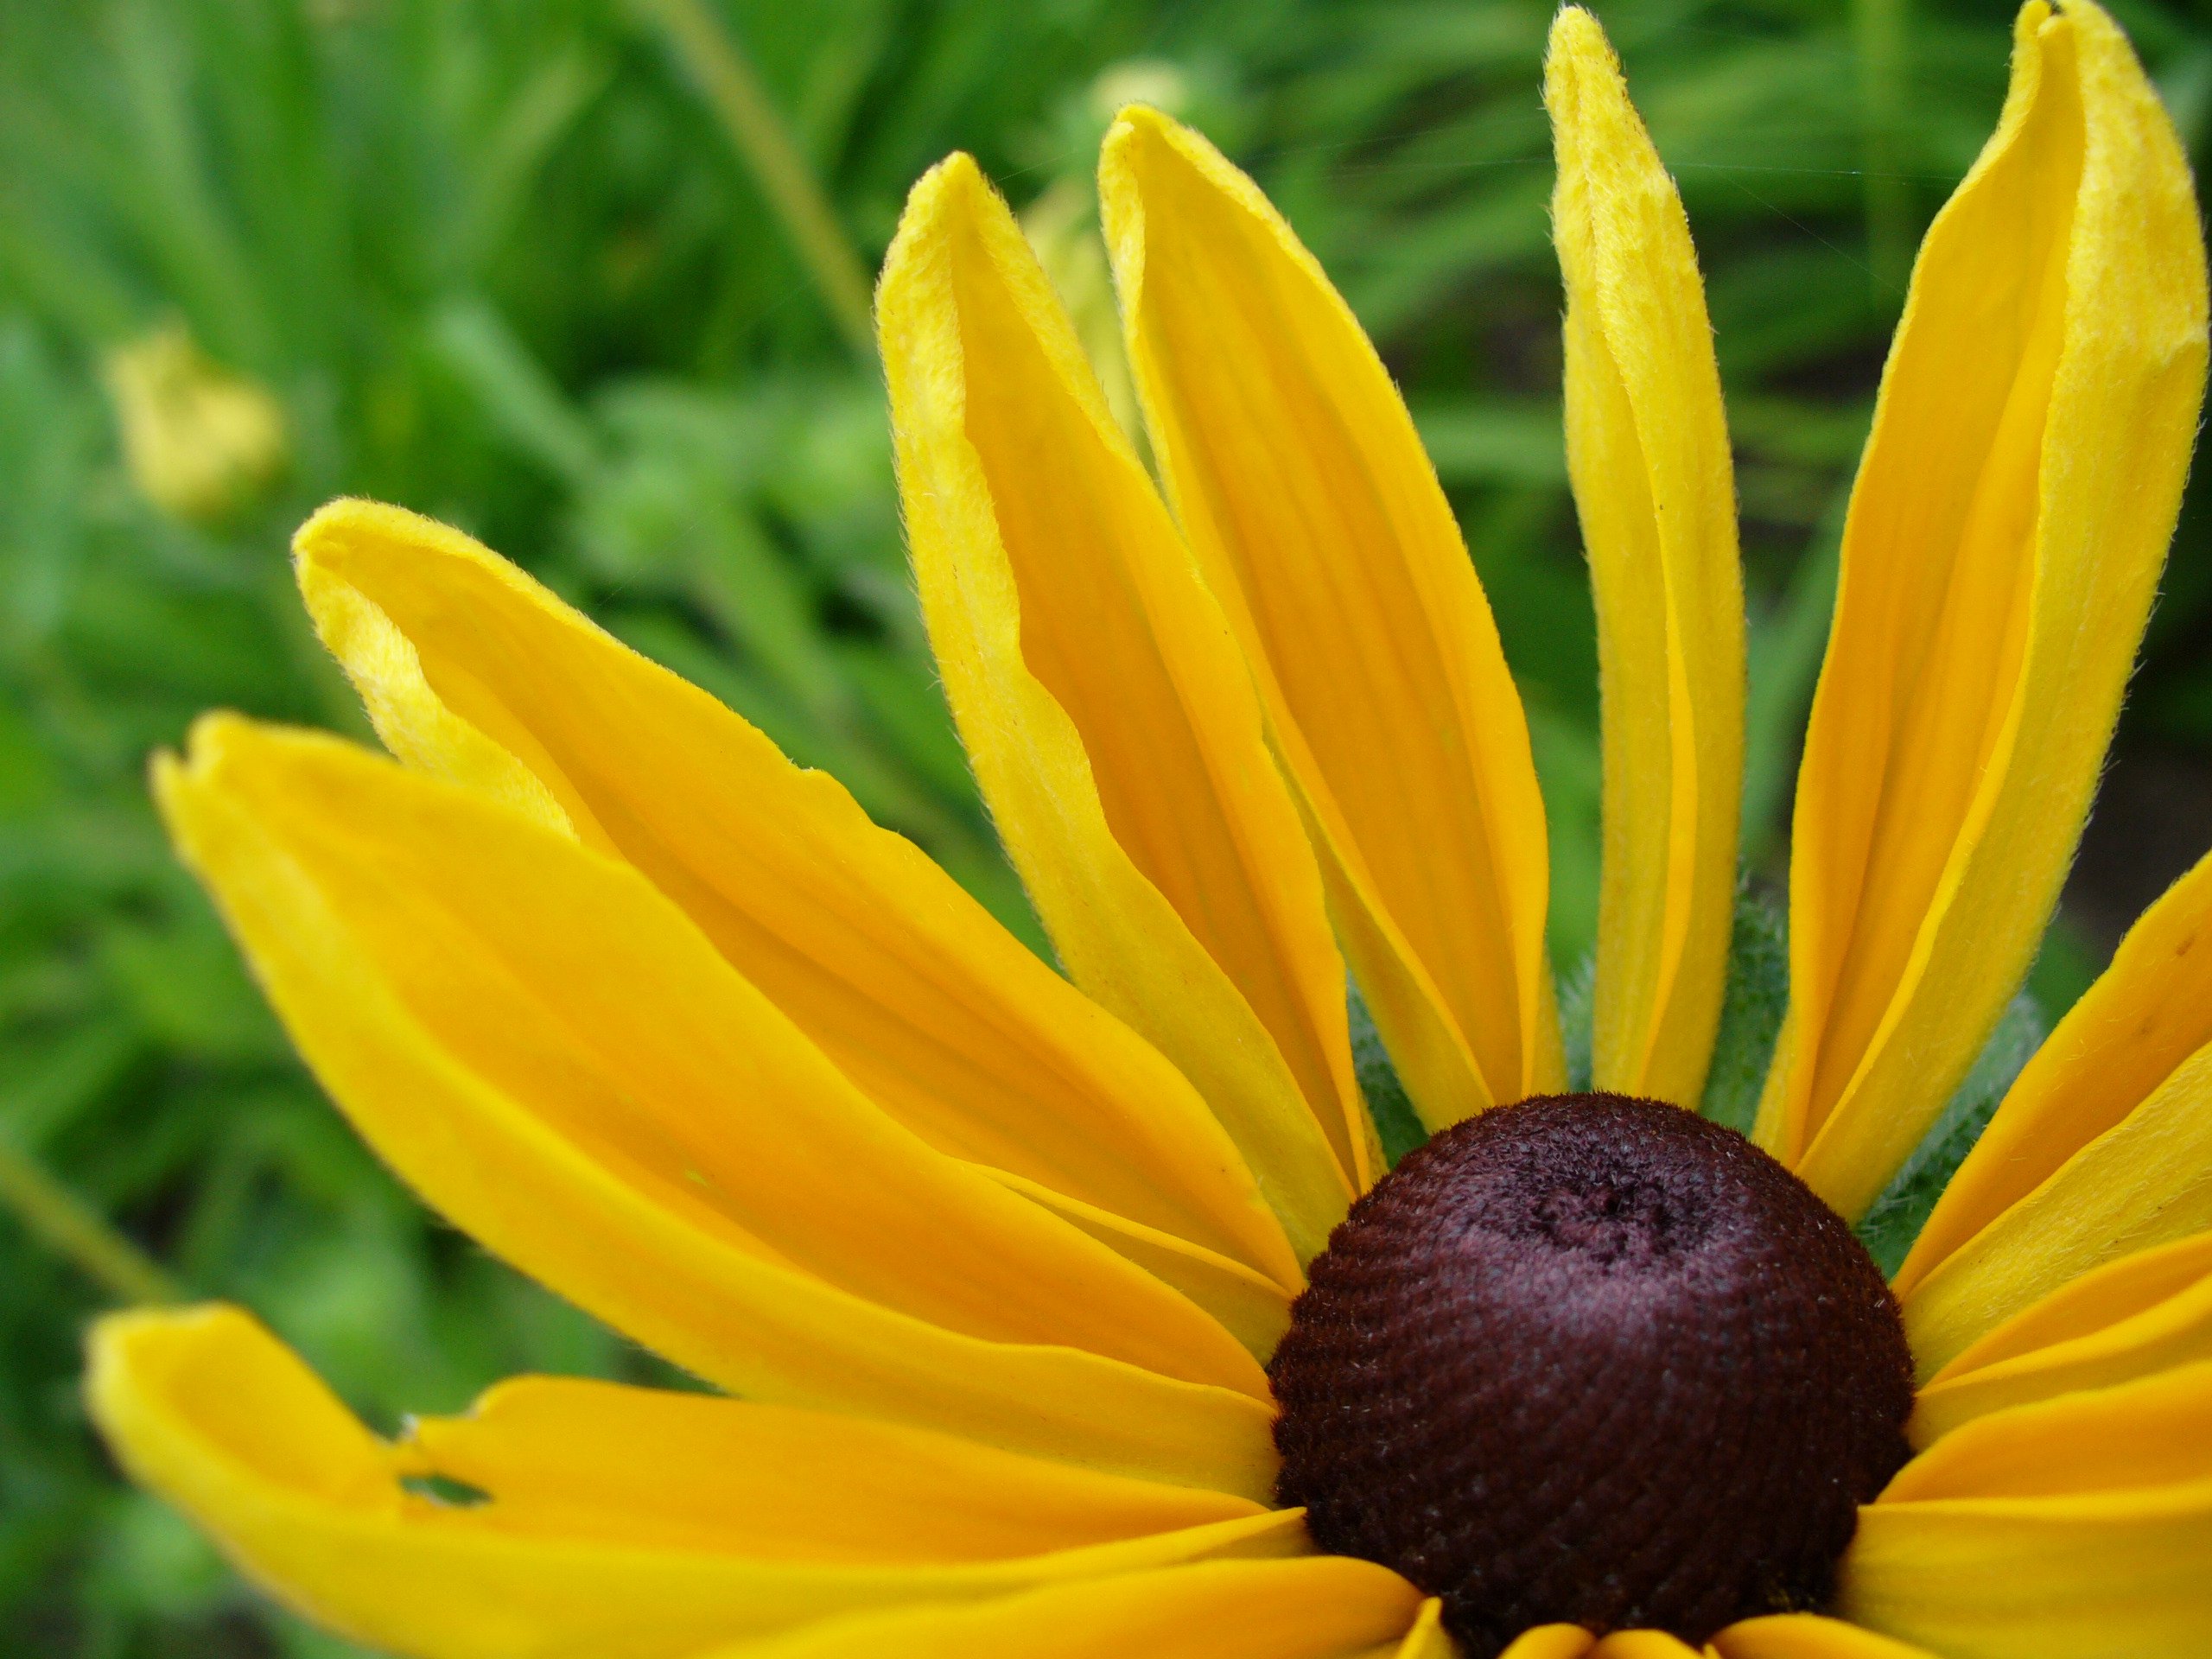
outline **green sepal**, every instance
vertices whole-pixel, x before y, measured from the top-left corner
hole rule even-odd
[[[1387,1162],[1393,1168],[1408,1154],[1425,1142],[1428,1134],[1401,1081],[1357,983],[1347,976],[1347,995],[1351,1045],[1356,1077],[1376,1129]]]
[[[1950,1177],[1979,1138],[2012,1083],[2042,1041],[2047,1028],[2036,1000],[2024,990],[2011,1003],[1964,1082],[1911,1155],[1855,1230],[1886,1275],[1901,1263]],[[1736,893],[1727,977],[1714,1048],[1700,1109],[1707,1118],[1749,1135],[1789,1004],[1789,969],[1786,919],[1779,906],[1746,880]],[[1355,1072],[1391,1166],[1428,1138],[1355,983],[1347,985]],[[1591,1088],[1594,959],[1587,956],[1558,982],[1558,1001],[1571,1091]]]
[[[1739,879],[1734,906],[1726,981],[1712,1058],[1700,1107],[1701,1116],[1749,1135],[1789,1002],[1789,963],[1786,919],[1781,909],[1747,880]]]
[[[1593,1051],[1595,953],[1586,952],[1573,968],[1555,979],[1568,1092],[1588,1092],[1592,1086],[1594,1067]]]
[[[1965,1080],[1912,1154],[1854,1229],[1886,1278],[1895,1274],[1954,1173],[1980,1136],[2015,1078],[2041,1045],[2047,1027],[2036,1000],[2024,990],[2013,998]]]

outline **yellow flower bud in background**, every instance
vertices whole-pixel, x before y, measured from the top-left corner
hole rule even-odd
[[[1143,442],[1135,390],[1098,220],[1095,194],[1087,181],[1063,176],[1043,191],[1020,216],[1022,231],[1068,313],[1117,423],[1141,448]]]
[[[1095,186],[1088,170],[1058,177],[1019,216],[1023,232],[1068,313],[1116,422],[1141,453],[1148,454],[1101,230]],[[1139,103],[1175,116],[1191,103],[1191,83],[1183,70],[1170,62],[1134,59],[1106,67],[1087,87],[1077,125],[1088,130],[1090,144],[1124,107]]]
[[[125,466],[136,486],[156,505],[176,518],[202,522],[220,519],[251,504],[280,475],[287,459],[288,443],[283,407],[265,386],[225,369],[206,356],[181,326],[168,325],[110,352],[104,375],[116,410]]]
[[[1088,102],[1094,115],[1102,122],[1109,122],[1125,107],[1133,104],[1146,105],[1173,117],[1186,114],[1192,98],[1190,79],[1183,69],[1173,63],[1156,60],[1132,60],[1109,66],[1096,77],[1089,89]]]

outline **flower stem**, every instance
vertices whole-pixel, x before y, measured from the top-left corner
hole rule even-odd
[[[34,1238],[67,1260],[118,1300],[134,1304],[175,1302],[186,1299],[182,1287],[162,1267],[115,1229],[76,1192],[4,1137],[0,1137],[0,1208],[13,1213]]]
[[[848,345],[865,361],[874,355],[870,289],[867,269],[739,41],[700,0],[634,0],[639,7],[658,27],[698,82],[727,136],[766,197]]]

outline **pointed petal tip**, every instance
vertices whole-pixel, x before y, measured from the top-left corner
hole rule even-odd
[[[893,245],[886,257],[883,277],[887,280],[902,244],[940,221],[950,213],[974,201],[976,192],[992,188],[975,158],[966,151],[953,151],[926,170],[911,188]]]
[[[1560,79],[1586,69],[1595,69],[1609,79],[1619,78],[1618,59],[1602,25],[1592,13],[1579,5],[1568,5],[1556,14],[1548,33],[1544,73],[1548,102]]]
[[[1586,93],[1611,94],[1612,100],[1625,105],[1627,98],[1624,75],[1618,57],[1603,28],[1593,15],[1579,6],[1567,6],[1556,14],[1548,35],[1543,75],[1543,99],[1556,127],[1575,116],[1577,98]]]
[[[953,151],[924,173],[910,189],[895,232],[883,258],[874,290],[879,340],[887,328],[887,312],[914,283],[916,269],[929,263],[926,251],[941,245],[945,229],[963,213],[971,218],[983,198],[995,193],[976,162],[967,151]],[[884,351],[893,349],[887,340]]]
[[[930,200],[957,200],[965,192],[989,188],[980,165],[969,152],[957,150],[948,154],[918,181],[912,195],[918,199],[928,193]]]
[[[1126,235],[1126,223],[1142,195],[1141,178],[1147,168],[1148,156],[1163,146],[1172,148],[1179,123],[1149,105],[1133,104],[1120,108],[1103,140],[1096,169],[1103,226],[1109,247],[1116,244],[1118,231]]]
[[[1102,147],[1100,167],[1102,194],[1110,197],[1120,182],[1141,189],[1140,179],[1165,162],[1178,162],[1213,188],[1236,199],[1249,192],[1256,199],[1259,193],[1215,144],[1202,133],[1153,106],[1133,103],[1118,112]]]
[[[1561,7],[1553,19],[1548,35],[1547,62],[1570,54],[1583,54],[1597,51],[1611,55],[1610,45],[1602,26],[1592,13],[1581,6],[1572,4]]]

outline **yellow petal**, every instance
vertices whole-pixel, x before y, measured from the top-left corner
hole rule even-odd
[[[2107,1659],[2107,1655],[2191,1656],[2212,1624],[2212,1592],[2203,1563],[2212,1557],[2212,1484],[2151,1494],[2091,1499],[1954,1501],[1868,1507],[1843,1567],[1838,1608],[1851,1619],[1955,1659]]]
[[[1699,1651],[1672,1635],[1656,1630],[1635,1630],[1613,1632],[1599,1639],[1589,1650],[1588,1659],[1700,1659]]]
[[[1416,1616],[1420,1593],[1389,1570],[1351,1558],[1325,1556],[1294,1562],[1206,1562],[1101,1581],[1058,1586],[975,1607],[940,1608],[836,1620],[775,1641],[717,1649],[698,1659],[1362,1659],[1380,1643],[1393,1643]]]
[[[2186,1655],[2199,1651],[2212,1614],[2212,1363],[2200,1363],[2158,1377],[1997,1413],[1960,1428],[1910,1464],[1878,1502],[1861,1510],[1858,1532],[1842,1565],[1838,1610],[1851,1619],[1958,1659],[2099,1659],[2107,1655]]]
[[[1542,1625],[1525,1631],[1504,1649],[1499,1659],[1584,1659],[1598,1640],[1592,1633],[1579,1625],[1560,1624]]]
[[[1910,1294],[1938,1266],[2060,1169],[2066,1160],[2120,1122],[2191,1056],[2212,1042],[2212,857],[2208,857],[2172,886],[2135,924],[2120,943],[2108,968],[2079,1000],[2015,1081],[1980,1139],[1948,1183],[1894,1281],[1900,1296]]]
[[[1031,1450],[1265,1493],[1265,1377],[1226,1330],[1156,1279],[983,1174],[933,1151],[866,1102],[637,874],[485,798],[317,735],[273,732],[223,718],[197,729],[192,760],[157,768],[157,792],[185,855],[208,882],[308,1061],[372,1145],[435,1205],[493,1249],[634,1337],[721,1384],[759,1397],[931,1424]]]
[[[834,779],[793,766],[764,735],[707,695],[628,650],[515,569],[458,532],[397,509],[346,500],[320,512],[296,538],[301,585],[324,639],[352,675],[388,745],[407,763],[493,793],[627,859],[680,904],[722,953],[877,1103],[938,1149],[1249,1264],[1294,1294],[1301,1284],[1296,1258],[1235,1147],[1189,1084],[1153,1049],[1038,960],[904,838],[874,826]]]
[[[1896,1280],[1923,1376],[1956,1373],[1965,1351],[2082,1274],[2212,1227],[2212,1141],[2204,1134],[2202,1102],[2212,1089],[2212,857],[2177,880],[2132,927],[2108,966],[2022,1071],[1976,1146],[1953,1177]],[[2156,1319],[2048,1359],[2023,1359],[2016,1347],[1998,1357],[2016,1361],[1992,1376],[1939,1395],[1922,1428],[1932,1434],[1956,1412],[2024,1388],[2031,1396],[2077,1364],[2127,1370],[2170,1340]],[[2063,1302],[2060,1318],[2074,1322],[2094,1301]]]
[[[1370,1007],[1419,1109],[1432,1127],[1560,1084],[1563,1070],[1544,936],[1548,873],[1544,817],[1520,702],[1456,524],[1402,403],[1363,332],[1313,258],[1254,185],[1198,136],[1150,111],[1130,109],[1109,134],[1101,164],[1102,207],[1148,428],[1183,529],[1249,654],[1277,745],[1321,849],[1332,912]]]
[[[463,1416],[414,1420],[401,1446],[423,1469],[490,1493],[496,1501],[483,1516],[515,1533],[600,1535],[610,1541],[706,1548],[771,1561],[918,1565],[990,1560],[1084,1548],[1259,1516],[1267,1511],[1249,1498],[1117,1478],[1006,1452],[957,1438],[843,1416],[582,1380],[525,1376],[493,1388]]]
[[[978,1166],[984,1173],[1036,1201],[1185,1295],[1217,1319],[1264,1364],[1290,1325],[1291,1299],[1282,1285],[1234,1259],[1205,1249],[1174,1234],[1157,1230],[1001,1171]]]
[[[1423,1601],[1412,1627],[1390,1651],[1390,1659],[1457,1659],[1458,1647],[1441,1624],[1443,1609],[1440,1599],[1430,1598]]]
[[[1992,1414],[1959,1429],[1914,1459],[1894,1478],[1877,1502],[1899,1503],[1949,1499],[2037,1498],[2212,1484],[2212,1362],[2200,1362],[2110,1388],[2078,1392]]]
[[[2212,1045],[2182,1065],[2143,1102],[1927,1274],[1901,1300],[1909,1337],[1923,1376],[1931,1375],[1999,1323],[2096,1267],[2212,1228]]]
[[[1910,1431],[1915,1445],[1925,1446],[1963,1424],[1993,1411],[2084,1389],[2100,1389],[2212,1357],[2212,1231],[2116,1261],[2074,1280],[2005,1322],[1957,1356],[1917,1392]]]
[[[1310,850],[1262,739],[1256,701],[1223,622],[1139,463],[1101,401],[1079,346],[1012,217],[966,157],[954,156],[916,185],[887,264],[877,302],[910,543],[925,618],[951,707],[1002,837],[1072,977],[1176,1061],[1224,1121],[1302,1253],[1312,1255],[1374,1167],[1367,1119],[1351,1077],[1342,976]]]
[[[1926,238],[1892,351],[1845,533],[1839,599],[1796,793],[1791,886],[1791,1010],[1758,1136],[1847,1217],[1865,1211],[1959,1084],[2026,969],[2072,854],[2171,531],[2201,401],[2205,351],[2204,254],[2190,175],[2172,129],[2124,38],[2094,4],[2070,0],[2061,16],[2034,3],[2020,14],[2012,91],[1994,137]]]
[[[995,1596],[1042,1582],[1130,1572],[1218,1554],[1292,1554],[1305,1547],[1294,1511],[1198,1521],[1161,1534],[1112,1535],[1115,1525],[1176,1515],[1173,1498],[1147,1503],[1125,1482],[1095,1491],[1113,1519],[1089,1526],[1078,1477],[971,1451],[936,1437],[862,1437],[849,1452],[830,1450],[832,1434],[779,1413],[765,1428],[743,1423],[754,1409],[716,1400],[609,1402],[620,1390],[537,1382],[491,1395],[481,1431],[451,1425],[411,1446],[376,1439],[283,1347],[238,1309],[217,1307],[116,1316],[95,1327],[87,1388],[92,1413],[126,1468],[210,1532],[247,1575],[298,1611],[357,1641],[427,1659],[673,1659],[715,1640],[777,1630],[855,1609]],[[929,1509],[903,1517],[842,1514],[834,1491],[807,1491],[800,1441],[817,1441],[823,1475],[858,1478],[851,1504],[893,1507],[925,1497]],[[410,1491],[407,1477],[442,1472],[482,1484],[486,1502],[453,1505]],[[766,1468],[684,1459],[726,1448],[767,1457]],[[858,1450],[872,1443],[892,1460],[880,1472],[863,1467]],[[747,1516],[748,1490],[754,1500],[791,1506],[779,1513]],[[1020,1547],[1024,1513],[1037,1521],[1033,1547]],[[788,1518],[795,1535],[778,1542],[774,1522]],[[534,1435],[557,1428],[561,1441],[531,1444]]]
[[[1754,1618],[1729,1626],[1713,1637],[1710,1647],[1723,1659],[1934,1659],[1923,1650],[1838,1620],[1811,1614],[1795,1613]]]
[[[1596,20],[1570,6],[1553,22],[1544,86],[1559,165],[1551,220],[1567,294],[1565,404],[1568,461],[1597,601],[1603,721],[1604,834],[1593,1026],[1595,1087],[1696,1107],[1700,1098],[1719,1013],[1732,931],[1745,696],[1743,607],[1731,456],[1709,321],[1687,220],[1675,190],[1629,99],[1618,63]]]

